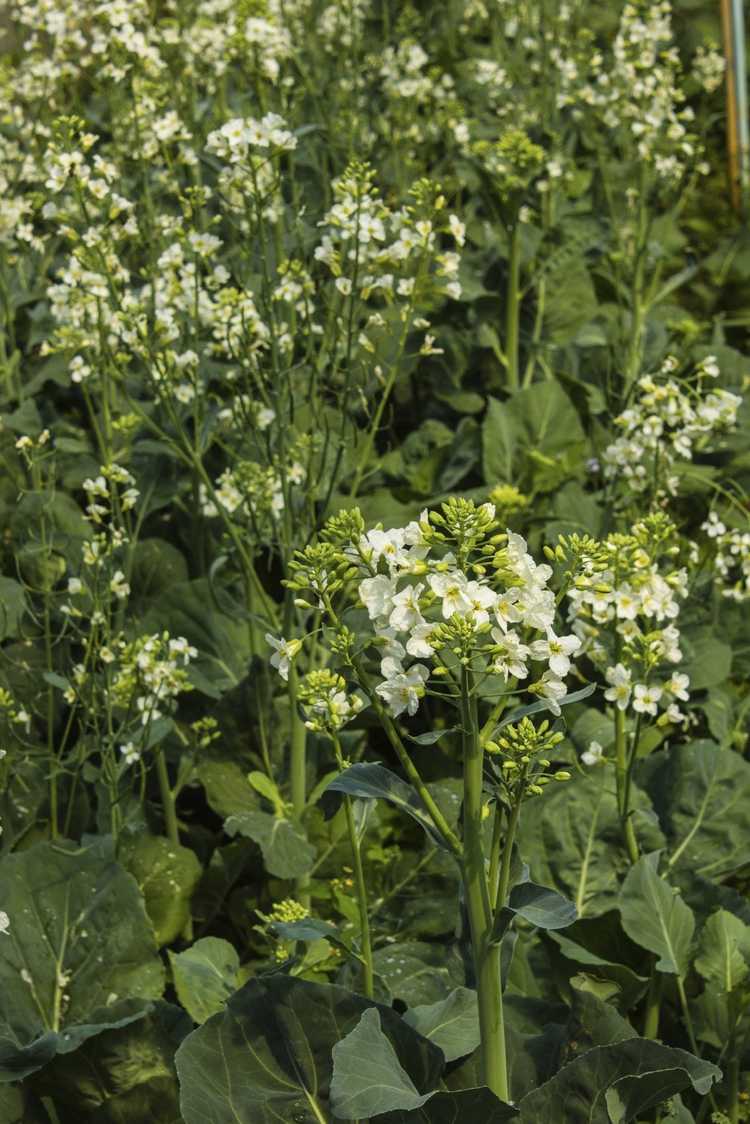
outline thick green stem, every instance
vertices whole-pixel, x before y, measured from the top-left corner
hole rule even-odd
[[[480,1048],[482,1080],[502,1101],[508,1102],[509,1097],[501,972],[501,951],[499,945],[490,944],[492,913],[482,840],[483,776],[483,749],[480,741],[471,671],[465,668],[462,675],[462,696],[464,779],[463,809],[464,843],[463,876],[466,902],[469,919],[475,968],[481,1040]]]
[[[307,802],[306,785],[306,763],[307,730],[298,712],[296,700],[298,681],[296,670],[292,662],[288,677],[288,690],[290,705],[291,736],[290,743],[290,784],[292,807],[295,818],[300,821],[305,811]],[[304,877],[296,882],[296,895],[301,904],[309,907],[308,878]]]
[[[178,823],[176,813],[174,793],[170,785],[165,756],[161,747],[157,745],[155,752],[156,769],[162,804],[166,835],[175,846],[180,844]]]
[[[516,391],[519,387],[519,365],[520,273],[521,244],[520,237],[521,224],[516,220],[510,233],[510,248],[508,264],[508,277],[506,293],[506,316],[505,351],[507,366],[507,383],[509,391]]]
[[[625,846],[631,863],[637,862],[639,858],[639,850],[635,832],[629,810],[629,775],[631,764],[628,760],[624,711],[616,706],[615,713],[615,724],[616,776],[618,807]]]
[[[361,851],[354,818],[352,802],[350,796],[344,796],[344,804],[348,833],[352,852],[355,886],[357,895],[360,924],[360,941],[362,960],[362,982],[364,995],[371,1000],[374,996],[374,977],[371,936],[369,921],[367,892],[361,856]]]
[[[655,966],[652,966],[651,979],[646,1004],[643,1033],[643,1038],[654,1039],[658,1038],[660,1017],[660,1010],[663,982],[663,975],[656,970]]]

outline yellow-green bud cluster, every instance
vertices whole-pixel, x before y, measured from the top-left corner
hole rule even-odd
[[[496,738],[485,743],[485,750],[494,757],[500,758],[498,778],[510,801],[515,803],[527,796],[539,795],[550,781],[567,781],[571,775],[568,771],[545,772],[552,766],[550,760],[542,755],[554,749],[563,739],[563,734],[552,730],[547,719],[537,726],[526,716],[519,723],[505,726]]]

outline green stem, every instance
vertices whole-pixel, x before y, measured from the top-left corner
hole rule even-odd
[[[166,835],[172,843],[179,846],[180,842],[178,823],[176,813],[174,793],[170,785],[165,756],[161,747],[157,745],[155,753],[156,768],[162,804]]]
[[[482,841],[483,775],[483,750],[480,742],[475,698],[473,694],[473,673],[465,667],[462,673],[462,692],[464,787],[463,810],[464,844],[463,879],[473,949],[478,999],[481,1042],[480,1047],[482,1080],[502,1101],[507,1102],[509,1098],[504,1026],[500,946],[490,944],[492,914]]]
[[[295,818],[301,822],[307,804],[306,783],[307,762],[306,758],[307,730],[298,712],[296,703],[298,680],[296,669],[292,661],[288,677],[288,690],[290,706],[291,735],[290,754],[290,783],[292,807]],[[301,904],[309,907],[309,878],[303,877],[296,882],[296,895]]]
[[[507,364],[507,377],[508,389],[512,392],[519,389],[519,338],[520,296],[519,292],[521,247],[520,236],[521,226],[517,219],[510,233],[510,250],[508,264],[508,277],[506,293],[506,325],[505,352]]]
[[[367,892],[361,856],[361,850],[354,819],[352,800],[349,796],[344,796],[344,806],[353,861],[355,884],[358,902],[360,925],[360,941],[362,957],[362,982],[364,995],[371,1000],[374,996],[374,977],[371,936],[369,921]]]
[[[663,983],[663,975],[656,970],[655,966],[652,966],[650,984],[647,999],[643,1032],[643,1037],[649,1039],[657,1039],[659,1033],[660,1011]]]
[[[615,707],[615,742],[616,760],[615,764],[617,789],[618,807],[624,841],[630,862],[635,864],[639,858],[639,850],[632,821],[629,812],[629,776],[631,764],[628,760],[624,710]]]
[[[495,903],[495,910],[503,908],[506,903],[509,889],[510,875],[514,842],[520,815],[521,804],[520,800],[514,805],[510,814],[505,840],[499,881]]]

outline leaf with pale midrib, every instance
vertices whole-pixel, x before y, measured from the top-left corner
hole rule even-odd
[[[407,1025],[395,1011],[333,985],[317,984],[280,974],[252,980],[230,998],[225,1009],[188,1036],[177,1053],[176,1061],[181,1087],[181,1108],[186,1124],[319,1124],[330,1119],[329,1095],[333,1047],[355,1028],[366,1009],[378,1012],[383,1032],[419,1095],[436,1087],[444,1061],[441,1051]]]
[[[659,956],[655,967],[660,971],[685,976],[689,966],[690,948],[695,925],[693,913],[678,894],[658,872],[659,851],[643,856],[633,865],[622,886],[619,905],[624,929],[630,939]]]
[[[111,840],[104,839],[84,848],[65,841],[41,843],[0,861],[0,901],[11,919],[9,932],[0,938],[0,1076],[15,1080],[39,1068],[57,1053],[75,1050],[80,1042],[112,1026],[124,1025],[142,1016],[163,991],[164,974],[142,898],[133,878],[114,860]],[[61,1011],[60,1023],[55,1028],[55,997],[57,993]],[[68,977],[64,989],[57,988],[59,976]]]

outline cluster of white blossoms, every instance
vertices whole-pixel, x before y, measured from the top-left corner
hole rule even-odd
[[[714,550],[713,563],[716,583],[723,597],[739,602],[750,600],[750,532],[727,527],[717,512],[712,510],[701,527],[712,541]]]
[[[681,64],[672,29],[672,7],[668,0],[656,0],[652,3],[625,3],[610,60],[602,58],[594,78],[581,93],[584,100],[598,109],[604,127],[609,130],[623,129],[636,158],[652,169],[660,180],[673,184],[681,179],[687,167],[694,166],[700,154],[699,142],[691,130],[695,116],[681,85]]]
[[[568,617],[573,633],[581,640],[582,650],[603,675],[607,685],[604,697],[617,708],[655,717],[662,723],[683,724],[687,717],[678,704],[688,701],[689,677],[675,669],[683,658],[677,619],[688,590],[687,570],[674,566],[673,525],[660,513],[637,524],[631,535],[615,534],[600,542],[592,541],[578,553],[583,567],[568,594]]]
[[[330,607],[330,591],[337,589],[336,568],[344,566],[352,600],[365,607],[371,628],[366,646],[377,650],[381,676],[372,688],[392,716],[415,714],[433,676],[444,684],[449,665],[472,663],[486,676],[498,676],[498,690],[527,691],[543,699],[555,715],[568,691],[565,682],[582,641],[575,634],[561,635],[556,630],[556,597],[548,585],[553,568],[535,561],[521,536],[512,532],[498,533],[493,504],[477,506],[466,500],[451,500],[403,528],[364,530],[358,512],[343,514],[328,525],[331,538],[343,524],[340,554],[313,549],[300,557],[294,589],[313,589],[324,609]],[[269,638],[276,650],[272,660],[283,675],[300,648],[296,643]]]
[[[172,637],[166,631],[158,634],[142,636],[132,641],[118,640],[107,655],[100,658],[111,663],[110,690],[113,704],[136,718],[142,726],[146,726],[172,711],[178,696],[192,689],[186,668],[198,655],[197,649],[183,637]]]
[[[354,293],[365,300],[378,294],[388,300],[400,297],[411,303],[427,285],[454,299],[460,298],[461,288],[457,278],[460,261],[458,253],[439,249],[438,236],[442,230],[460,246],[464,235],[463,226],[455,216],[442,215],[445,199],[434,185],[422,180],[411,189],[414,203],[396,210],[390,209],[374,187],[372,171],[367,164],[353,163],[334,184],[335,203],[319,224],[325,230],[314,257],[327,266],[336,279],[336,288],[344,297]]]
[[[646,375],[638,379],[638,393],[632,405],[613,420],[622,434],[602,453],[604,477],[626,480],[630,488],[638,492],[650,489],[676,494],[680,479],[672,470],[677,461],[690,461],[696,451],[705,450],[713,438],[725,433],[736,425],[737,413],[743,399],[727,390],[710,384],[721,372],[714,356],[707,356],[698,363],[691,379],[674,377],[680,363],[673,357],[667,358],[656,376]]]

